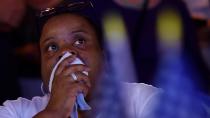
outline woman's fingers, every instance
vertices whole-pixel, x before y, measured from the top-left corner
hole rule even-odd
[[[74,75],[77,77],[77,81],[81,83],[83,83],[89,87],[90,89],[91,87],[91,85],[90,78],[88,77],[89,76],[81,72],[79,72]]]
[[[65,66],[66,63],[67,65],[69,61],[71,61],[73,60],[69,58],[67,61],[66,59],[64,63],[62,63],[62,65],[58,68],[61,70],[58,70],[63,72],[57,72],[61,74],[57,75],[55,75],[55,79],[53,81],[53,88],[58,88],[58,86],[60,86],[59,88],[61,88],[65,86],[69,86],[69,89],[72,89],[77,90],[79,89],[77,88],[74,89],[74,86],[75,88],[74,84],[77,83],[80,85],[86,86],[85,87],[85,88],[83,92],[86,95],[88,93],[88,89],[92,88],[91,87],[91,83],[89,77],[84,73],[83,73],[84,71],[88,72],[90,71],[89,67],[85,66],[86,65],[77,64]],[[78,91],[75,93],[80,92]],[[74,90],[73,93],[75,92]],[[74,95],[76,94],[71,94]],[[76,77],[76,81],[75,79]]]
[[[70,83],[72,84],[67,85],[65,89],[66,89],[67,93],[66,93],[68,97],[75,97],[79,95],[77,94],[83,93],[85,96],[88,92],[89,87],[85,84],[80,82],[75,81],[75,82]]]
[[[73,64],[75,65],[70,65],[65,67],[63,70],[63,72],[62,72],[64,76],[68,76],[72,74],[73,73],[83,72],[84,71],[89,72],[90,70],[90,68],[85,65],[77,64]]]
[[[84,86],[85,86],[85,90],[81,92],[84,93],[86,96],[88,92],[88,88],[89,90],[91,88],[91,84],[90,80],[87,75],[81,72],[77,72],[79,73],[75,73],[75,75],[77,79],[78,80],[74,80],[71,75],[69,75],[64,78],[63,79],[65,80],[60,80],[64,82],[64,84],[68,84],[65,86],[72,86],[68,89],[74,89],[71,87],[75,87],[71,85],[74,83],[79,84],[79,85]],[[77,91],[80,92],[82,91]]]
[[[72,55],[70,56],[65,59],[59,64],[57,69],[55,73],[55,75],[60,75],[64,68],[68,66],[75,60],[76,56],[77,55]]]

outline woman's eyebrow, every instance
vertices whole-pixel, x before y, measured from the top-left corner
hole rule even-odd
[[[78,29],[71,31],[70,34],[74,34],[81,33],[88,34],[88,32],[82,29]],[[43,44],[51,40],[55,39],[55,37],[51,37],[53,36],[45,38],[39,42],[41,42],[41,44]]]
[[[49,37],[45,38],[45,39],[41,41],[41,43],[45,43],[55,38],[53,37]]]
[[[86,31],[82,29],[77,29],[79,30],[75,30],[70,33],[83,33],[87,34],[87,31]]]

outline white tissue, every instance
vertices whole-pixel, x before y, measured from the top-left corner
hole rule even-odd
[[[53,79],[54,79],[55,71],[56,71],[58,66],[63,60],[72,55],[71,53],[67,52],[62,56],[62,57],[56,64],[53,69],[51,73],[49,84],[48,89],[49,87],[49,92],[51,92]],[[76,58],[71,64],[71,65],[76,64],[83,64],[84,66],[84,63],[78,58]],[[82,72],[87,75],[88,75],[88,72],[84,71]],[[73,72],[72,76],[76,76]],[[73,79],[75,79],[74,77]]]

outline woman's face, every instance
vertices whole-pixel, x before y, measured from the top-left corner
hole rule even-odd
[[[42,76],[44,83],[45,87],[47,87],[52,69],[58,61],[60,56],[62,56],[64,52],[68,51],[70,52],[74,52],[91,70],[89,73],[89,77],[92,83],[96,77],[97,78],[99,71],[100,71],[102,59],[101,48],[100,49],[97,37],[98,38],[95,31],[88,21],[84,18],[80,16],[71,14],[63,14],[54,17],[48,20],[46,24],[45,24],[41,33],[40,45],[41,55],[41,64]]]

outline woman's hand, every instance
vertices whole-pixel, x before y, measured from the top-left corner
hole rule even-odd
[[[49,114],[53,114],[53,117],[66,118],[70,116],[71,112],[73,109],[76,99],[76,98],[79,93],[84,93],[82,94],[87,95],[89,87],[90,89],[90,85],[91,87],[90,80],[87,75],[83,74],[82,71],[86,71],[89,72],[90,70],[87,66],[83,65],[70,65],[70,63],[74,61],[75,57],[75,55],[67,58],[62,62],[60,64],[55,73],[54,80],[53,79],[51,94],[49,102],[47,106],[44,111],[40,112],[42,114],[44,113],[45,115],[51,113]],[[77,78],[76,82],[75,79],[74,81],[71,75],[73,73],[75,73],[77,77]]]

